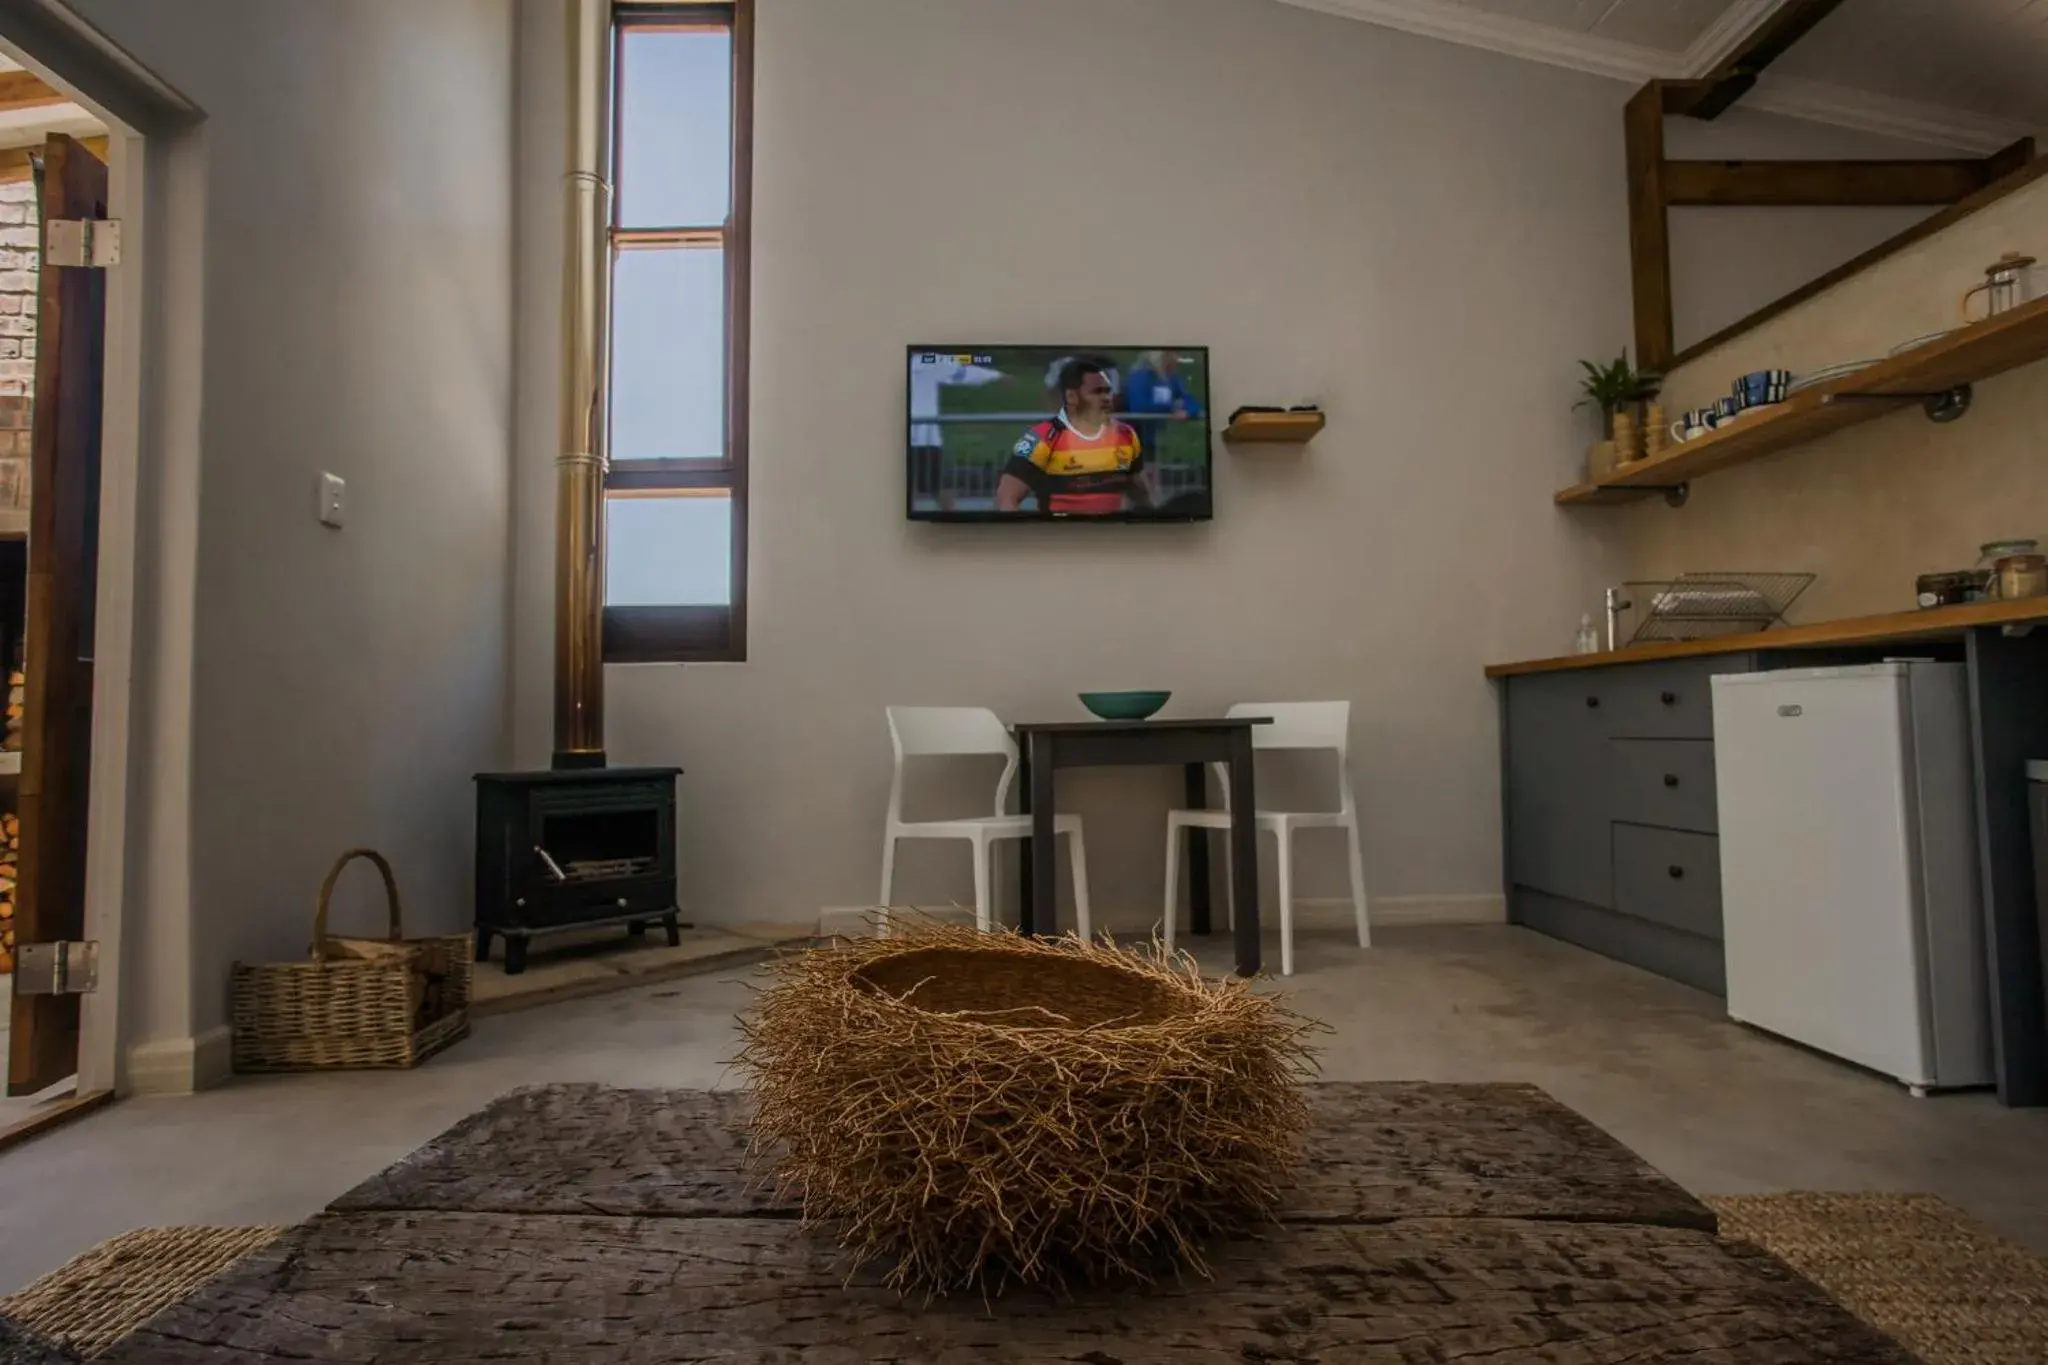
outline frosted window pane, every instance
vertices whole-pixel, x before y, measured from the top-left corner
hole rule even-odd
[[[733,507],[729,494],[609,497],[606,602],[612,606],[730,605],[731,595]]]
[[[611,402],[612,459],[617,460],[724,457],[724,252],[714,249],[626,250],[618,258],[615,276]]]
[[[619,225],[623,227],[718,226],[727,220],[730,205],[732,130],[731,38],[728,32],[627,32],[622,70]]]

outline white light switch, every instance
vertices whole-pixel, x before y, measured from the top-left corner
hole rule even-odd
[[[345,516],[345,481],[335,474],[323,472],[320,479],[319,494],[319,520],[325,525],[336,528],[343,527]]]

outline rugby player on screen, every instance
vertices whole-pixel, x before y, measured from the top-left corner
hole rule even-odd
[[[999,480],[995,502],[999,512],[1022,512],[1026,498],[1035,498],[1039,510],[1058,515],[1100,516],[1152,505],[1157,501],[1156,473],[1147,466],[1140,439],[1134,427],[1115,419],[1116,388],[1110,361],[1084,355],[1062,365],[1057,382],[1063,408],[1051,419],[1034,424],[1017,442]]]

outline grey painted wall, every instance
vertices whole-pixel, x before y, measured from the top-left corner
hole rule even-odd
[[[1171,686],[1182,712],[1211,712],[1234,700],[1349,697],[1370,884],[1376,896],[1482,896],[1498,888],[1497,757],[1486,661],[1563,651],[1612,570],[1609,523],[1555,512],[1549,494],[1577,475],[1592,422],[1569,411],[1577,357],[1616,351],[1629,332],[1619,84],[1256,0],[867,0],[760,0],[754,329],[752,659],[741,667],[611,669],[609,739],[615,760],[683,763],[685,897],[700,919],[795,918],[874,897],[889,754],[880,711],[889,703],[987,704],[1010,718],[1078,716],[1072,693],[1087,686]],[[902,346],[918,340],[1063,341],[1201,339],[1213,345],[1217,406],[1320,399],[1333,423],[1306,452],[1217,452],[1219,519],[1208,528],[952,528],[902,522]],[[526,0],[522,156],[517,748],[528,763],[547,754],[551,403],[532,387],[550,373],[558,262],[555,4]],[[1680,299],[1691,326],[1746,310],[1891,230],[1896,216],[1850,212],[1774,223],[1728,215],[1680,226]],[[1097,902],[1109,923],[1139,929],[1157,916],[1164,810],[1176,779],[1126,771],[1075,775],[1062,800],[1088,817]],[[1741,115],[1683,145],[1700,155],[1882,153],[1873,140]],[[933,845],[904,858],[899,900],[965,899],[965,853]],[[1309,846],[1302,894],[1342,894],[1340,857]]]
[[[295,958],[306,950],[314,889],[337,850],[370,843],[392,856],[407,894],[408,930],[461,929],[468,917],[471,773],[507,756],[509,450],[511,417],[513,24],[511,0],[265,4],[257,0],[80,0],[77,9],[207,112],[193,144],[204,214],[198,539],[191,714],[189,923],[163,905],[129,905],[145,955],[132,978],[131,1041],[205,1031],[223,1022],[230,960]],[[349,526],[338,534],[315,522],[315,480],[323,469],[349,480]],[[381,908],[362,886],[347,895],[346,926],[381,926]]]
[[[1762,208],[1685,207],[1671,210],[1675,336],[1680,348],[1703,338],[1921,220],[1934,210],[1908,206],[1887,208],[1784,207]],[[1667,121],[1667,154],[1674,158],[1924,158],[1962,155],[1955,150],[1751,112],[1739,106],[1712,123],[1680,118]]]
[[[1073,693],[1087,686],[1171,686],[1183,714],[1243,699],[1350,698],[1370,884],[1377,895],[1485,894],[1498,889],[1497,777],[1488,659],[1566,648],[1603,575],[1597,526],[1555,514],[1549,495],[1578,466],[1592,424],[1569,411],[1575,357],[1618,347],[1628,322],[1619,88],[1611,83],[1257,0],[865,0],[760,0],[754,334],[752,660],[743,666],[612,668],[608,735],[614,760],[682,763],[684,893],[698,918],[797,917],[874,898],[889,752],[881,711],[887,703],[987,704],[1010,718],[1079,716]],[[1219,519],[1208,527],[929,528],[903,522],[903,346],[914,341],[1086,341],[1208,341],[1221,413],[1242,402],[1324,401],[1332,426],[1306,452],[1217,452]],[[1142,927],[1157,913],[1165,809],[1178,775],[1077,774],[1062,801],[1087,815],[1097,903],[1110,923]],[[527,427],[521,396],[518,747],[526,762],[546,757],[550,428]],[[536,189],[522,219],[521,300],[553,308],[556,197]],[[934,846],[905,856],[901,896],[944,901],[969,895],[964,851]],[[1310,845],[1303,894],[1341,893],[1341,856]],[[522,176],[551,185],[560,157],[552,129],[522,150]],[[543,373],[553,329],[535,326],[522,341],[522,384]],[[551,36],[554,6],[532,0],[527,34]]]

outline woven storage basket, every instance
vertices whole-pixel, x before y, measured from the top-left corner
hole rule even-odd
[[[311,962],[233,965],[233,1065],[238,1072],[411,1067],[469,1033],[474,944],[469,934],[404,939],[396,879],[388,862],[373,849],[352,849],[340,856],[321,883],[315,915]],[[383,878],[389,906],[389,934],[385,940],[330,938],[326,931],[332,892],[343,869],[357,857],[373,862]]]

